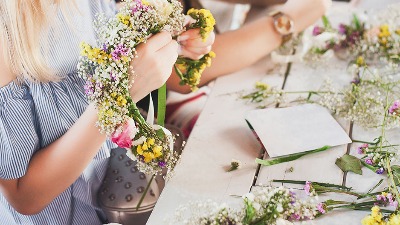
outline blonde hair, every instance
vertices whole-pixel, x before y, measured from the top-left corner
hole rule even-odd
[[[72,0],[1,0],[0,7],[0,19],[2,23],[0,29],[0,43],[3,48],[3,53],[5,64],[9,66],[9,70],[19,78],[40,82],[56,81],[60,79],[48,65],[46,57],[43,50],[43,42],[46,42],[48,30],[51,24],[50,20],[54,21],[58,8],[65,9],[66,6],[64,2],[69,2]]]

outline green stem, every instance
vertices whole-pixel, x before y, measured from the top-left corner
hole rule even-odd
[[[331,146],[324,146],[324,147],[308,151],[304,152],[297,153],[284,156],[277,157],[266,160],[263,160],[258,158],[254,161],[257,163],[265,166],[269,166],[285,162],[293,161],[297,159],[307,155],[316,153],[320,152],[325,151],[331,148]]]
[[[317,189],[316,191],[320,193],[337,193],[346,194],[354,196],[358,198],[362,196],[364,196],[360,194],[355,192],[343,190],[329,189],[325,189],[327,190],[323,190],[322,192],[319,192]]]
[[[174,64],[174,69],[177,75],[178,75],[181,81],[182,79],[183,81],[184,77],[181,71],[177,68],[176,64]]]
[[[366,163],[362,160],[359,161],[363,164],[362,165],[374,172],[376,172],[377,168],[376,168],[373,166]]]
[[[156,175],[152,175],[152,176],[149,182],[148,183],[146,188],[140,199],[136,208],[136,211],[138,211],[148,191],[155,176]]]
[[[342,189],[349,190],[353,189],[345,186],[327,183],[316,182],[312,182],[310,183],[315,184],[324,187],[332,187]],[[305,185],[306,181],[290,180],[281,180],[275,179],[271,182],[281,183],[298,184]]]
[[[379,143],[374,142],[370,142],[364,141],[353,139],[352,142],[355,143],[363,143],[372,145],[376,145]]]
[[[379,147],[378,146],[374,147],[368,147],[371,149],[385,148],[395,147],[400,146],[400,145],[388,145]]]
[[[158,98],[157,103],[158,101],[157,119],[157,124],[161,126],[164,126],[165,122],[166,106],[166,84],[163,85],[163,86],[158,89]]]

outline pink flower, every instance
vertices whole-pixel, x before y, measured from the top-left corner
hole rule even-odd
[[[323,33],[324,29],[322,27],[316,26],[313,28],[312,35],[315,36],[316,36],[322,33]]]
[[[307,195],[310,195],[312,191],[312,183],[308,181],[306,181],[306,183],[304,187],[304,191],[305,191]]]
[[[319,203],[318,205],[317,203],[317,209],[321,214],[325,214],[326,213],[325,206],[323,203]]]
[[[393,104],[389,109],[389,114],[395,115],[399,112],[397,112],[400,107],[400,100],[396,100]]]
[[[358,155],[359,154],[364,154],[366,149],[368,149],[369,145],[368,144],[364,144],[360,146],[357,148]]]
[[[123,126],[121,130],[121,127],[120,127],[112,134],[111,138],[112,142],[116,143],[119,147],[126,148],[130,148],[132,145],[132,141],[137,133],[139,131],[138,130],[133,119],[129,118]]]

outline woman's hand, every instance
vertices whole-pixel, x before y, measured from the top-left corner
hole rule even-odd
[[[176,41],[172,39],[171,35],[167,32],[161,32],[149,38],[146,43],[142,43],[136,48],[138,57],[132,60],[131,65],[131,79],[133,79],[133,83],[130,92],[133,101],[136,102],[143,98],[152,91],[160,87],[164,84],[171,74],[172,68],[178,56],[178,45]]]
[[[214,32],[211,32],[207,39],[203,42],[202,38],[199,33],[200,29],[190,29],[190,30],[183,32],[177,39],[180,45],[180,50],[179,55],[185,57],[197,60],[203,57],[203,56],[211,51],[212,44],[213,44],[215,39],[215,35]]]
[[[332,4],[332,0],[288,0],[283,6],[281,10],[286,14],[292,18],[294,23],[295,34],[305,29],[314,23],[329,9]]]

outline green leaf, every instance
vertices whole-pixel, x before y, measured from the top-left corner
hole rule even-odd
[[[337,159],[335,163],[343,172],[347,172],[350,171],[360,175],[362,175],[362,169],[361,171],[362,165],[360,159],[357,158],[357,157],[350,155],[346,154],[339,158]]]
[[[361,28],[361,24],[356,14],[353,14],[353,21],[356,28],[356,30],[360,30]]]
[[[394,180],[396,186],[399,186],[400,182],[400,166],[398,165],[392,165],[391,168],[393,176],[393,180]]]
[[[331,25],[329,19],[328,20],[327,16],[323,15],[325,16],[322,16],[322,20],[324,28],[331,28]]]
[[[246,206],[245,209],[245,217],[243,219],[243,223],[245,224],[249,224],[253,219],[255,215],[255,209],[250,201],[246,199],[244,201]]]
[[[285,162],[293,161],[306,155],[307,155],[319,152],[325,151],[331,148],[331,146],[324,146],[324,147],[308,151],[304,152],[297,153],[284,156],[277,157],[266,160],[258,159],[257,157],[256,162],[257,163],[265,166],[269,166]]]

